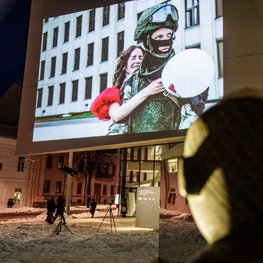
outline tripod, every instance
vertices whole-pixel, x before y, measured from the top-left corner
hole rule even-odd
[[[108,213],[109,213],[110,221],[111,232],[112,232],[112,228],[113,224],[116,232],[117,232],[115,223],[113,214],[111,204],[112,206],[111,202],[110,204],[101,223],[98,228],[97,232],[99,232],[100,228],[102,225]]]
[[[73,234],[70,230],[66,225],[66,224],[62,222],[62,217],[60,217],[60,221],[58,225],[57,225],[55,229],[50,236],[51,238],[54,234],[59,235],[60,231],[61,233],[62,227],[63,226],[72,234]]]

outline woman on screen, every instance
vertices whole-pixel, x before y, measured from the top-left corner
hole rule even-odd
[[[179,98],[172,95],[163,93],[165,89],[163,85],[161,77],[163,69],[167,63],[175,54],[173,47],[174,35],[178,27],[178,12],[175,6],[166,3],[153,6],[145,10],[138,20],[134,35],[134,41],[142,41],[145,51],[143,56],[138,47],[133,50],[126,51],[126,61],[121,55],[116,71],[114,82],[115,87],[109,88],[102,92],[92,105],[91,110],[99,119],[106,120],[112,119],[114,123],[110,127],[109,134],[136,133],[154,132],[172,130],[182,129],[203,112],[208,95],[208,88],[201,94],[188,98]],[[135,55],[138,60],[135,67],[128,73],[130,59],[134,56],[134,52],[142,55]],[[125,72],[125,79],[122,77],[119,82],[115,82],[118,78],[119,74]],[[98,116],[97,111],[107,113],[102,116]],[[117,68],[121,63],[123,68]],[[110,95],[110,100],[106,95]]]
[[[144,55],[144,50],[141,46],[133,45],[127,49],[122,52],[117,63],[115,73],[113,79],[113,87],[106,88],[94,101],[91,106],[91,111],[98,119],[103,120],[108,120],[112,119],[114,123],[109,127],[109,135],[127,133],[128,129],[127,116],[139,105],[149,96],[160,92],[164,90],[160,79],[151,83],[148,87],[141,92],[139,92],[133,96],[131,100],[131,84],[129,80],[135,71],[139,68]]]

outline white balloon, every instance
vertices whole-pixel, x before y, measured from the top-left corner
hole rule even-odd
[[[162,81],[166,91],[178,97],[182,97],[186,98],[195,96],[201,93],[210,85],[214,75],[214,64],[212,59],[210,55],[204,51],[197,49],[188,49],[183,51],[182,51],[169,60],[163,70],[162,75]],[[172,84],[175,88],[170,88]]]

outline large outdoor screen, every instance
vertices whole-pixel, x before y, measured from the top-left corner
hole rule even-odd
[[[193,1],[175,0],[165,2],[152,0],[120,1],[97,1],[93,4],[88,1],[65,1],[33,0],[32,4],[21,113],[18,145],[17,149],[18,153],[37,153],[89,149],[102,149],[160,143],[182,141],[189,125],[207,109],[219,101],[223,96],[223,80],[222,76],[223,60],[223,18],[216,15],[216,6],[210,3],[200,6]],[[201,24],[202,14],[206,15]]]

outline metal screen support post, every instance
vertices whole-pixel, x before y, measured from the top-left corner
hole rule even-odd
[[[72,189],[72,176],[68,174],[67,175],[67,180],[66,193],[67,191],[66,196],[66,212],[69,216],[70,212],[71,199]],[[69,156],[68,165],[69,167],[73,167],[73,152],[69,152]]]

